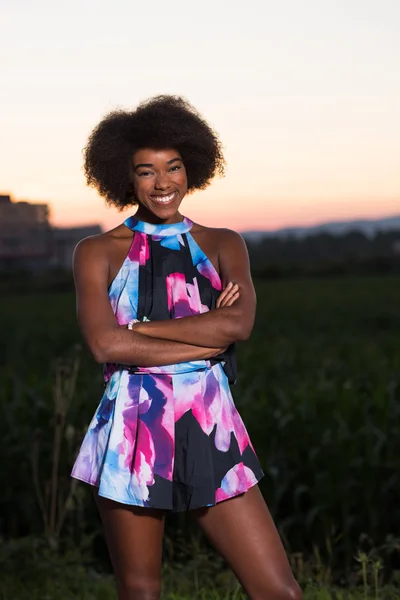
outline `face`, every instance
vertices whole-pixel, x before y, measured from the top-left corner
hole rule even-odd
[[[133,155],[133,182],[136,199],[139,203],[139,207],[135,216],[141,220],[171,222],[181,221],[178,211],[180,205],[187,191],[187,177],[185,167],[178,151],[171,149],[165,149],[161,150],[142,148]]]

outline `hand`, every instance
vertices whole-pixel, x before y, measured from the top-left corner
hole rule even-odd
[[[206,349],[204,354],[203,359],[207,360],[213,358],[226,351],[228,347],[223,347],[225,348],[214,348]]]
[[[216,308],[227,306],[231,306],[240,296],[238,284],[234,284],[230,281],[223,290],[217,300],[216,304]]]

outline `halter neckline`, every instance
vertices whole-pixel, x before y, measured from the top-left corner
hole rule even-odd
[[[139,220],[132,216],[124,220],[124,225],[130,229],[136,231],[150,235],[161,237],[173,236],[189,232],[192,227],[193,223],[189,218],[185,217],[180,222],[167,224],[155,224]]]

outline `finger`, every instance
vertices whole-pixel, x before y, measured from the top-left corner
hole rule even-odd
[[[237,291],[228,301],[228,302],[223,305],[225,306],[230,306],[240,297],[240,293],[238,292]]]
[[[229,282],[223,289],[221,292],[220,296],[224,297],[225,296],[229,293],[233,286],[233,283],[231,282]]]
[[[217,300],[216,305],[217,309],[219,307],[226,296],[230,291],[232,289],[233,283],[231,282],[229,282],[222,291]]]
[[[227,306],[228,305],[232,302],[232,298],[237,294],[240,292],[235,292],[235,293],[225,298],[224,299],[221,303],[221,307]]]
[[[220,303],[224,306],[233,296],[235,294],[239,291],[239,287],[238,284],[235,284],[234,286],[222,299]]]
[[[229,290],[224,290],[223,295],[224,298],[228,297],[230,295],[236,292],[239,288],[238,284],[235,284],[231,286]]]

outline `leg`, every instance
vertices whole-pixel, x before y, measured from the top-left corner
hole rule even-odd
[[[213,507],[193,511],[195,518],[217,550],[231,567],[251,600],[301,600],[301,591],[293,576],[287,557],[278,533],[258,486],[255,486],[243,495],[219,503]]]
[[[105,530],[108,548],[116,579],[119,600],[159,600],[161,591],[162,540],[164,529],[164,516],[162,511],[124,505],[99,496],[96,490],[95,498]]]

